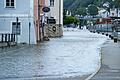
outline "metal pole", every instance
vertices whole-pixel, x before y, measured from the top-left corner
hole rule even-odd
[[[18,41],[18,36],[17,31],[19,18],[17,16],[16,21],[16,34],[15,32],[16,36],[16,45]]]
[[[59,34],[61,30],[60,31],[61,27],[60,29],[61,25],[61,0],[59,0]]]
[[[42,23],[42,35],[43,37],[44,38],[44,32],[45,20],[45,12],[44,15],[44,21]],[[45,40],[43,39],[43,41]]]
[[[117,27],[116,25],[117,33],[117,39],[118,37],[118,23],[119,25],[118,20],[118,7],[117,9]]]
[[[107,20],[107,35],[108,33],[108,18]],[[107,19],[108,17],[108,11],[107,13]]]
[[[39,41],[41,40],[41,30],[40,30],[40,0],[38,0],[38,26],[37,26],[39,28],[39,31],[37,34],[38,35],[39,32]],[[38,36],[37,37],[38,37]]]
[[[31,39],[30,34],[31,23],[29,21],[29,46],[31,42],[30,37]]]

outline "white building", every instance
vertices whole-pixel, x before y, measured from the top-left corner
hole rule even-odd
[[[102,18],[106,18],[107,16],[108,14],[109,16],[109,12],[104,9],[102,9],[97,13],[99,13],[98,16],[100,16]]]
[[[102,17],[102,18],[106,18],[106,17],[117,17],[117,16],[120,17],[120,10],[118,9],[118,11],[117,11],[117,9],[110,9],[110,12],[106,11],[106,9],[102,9],[99,12],[98,16]],[[117,13],[118,12],[118,13]]]
[[[110,16],[113,17],[120,17],[120,10],[118,9],[119,10],[115,9],[111,9],[110,12]],[[117,14],[117,12],[118,12],[118,13]]]
[[[66,11],[66,16],[71,16],[72,15],[71,11],[66,10],[68,11]]]
[[[36,38],[34,24],[34,0],[0,0],[0,33],[4,33],[15,34],[19,35],[17,36],[18,40],[18,43],[25,43],[36,44]],[[18,28],[16,25],[17,17],[18,19]]]
[[[47,31],[48,32],[48,36],[52,36],[52,37],[58,37],[63,35],[62,28],[63,27],[63,0],[45,0],[45,6],[50,8],[50,12],[49,13],[46,13],[47,18],[48,17],[48,19],[55,19],[55,21],[56,23],[55,24],[48,25],[49,28],[50,28],[50,31]],[[53,31],[51,31],[52,29]],[[54,31],[55,29],[56,31]],[[55,27],[56,27],[56,28]],[[53,30],[54,29],[54,30]]]
[[[50,7],[50,12],[46,15],[50,18],[51,17],[55,17],[53,18],[56,19],[56,24],[60,24],[63,25],[63,0],[45,0],[45,5],[48,7]]]

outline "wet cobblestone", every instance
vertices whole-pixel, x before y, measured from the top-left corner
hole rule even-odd
[[[88,61],[89,57],[92,57],[93,52],[94,48],[91,48],[93,46],[100,41],[106,37],[95,34],[90,33],[87,31],[80,31],[74,32],[74,31],[72,32],[65,32],[65,34],[64,36],[60,38],[52,39],[48,42],[44,42],[37,45],[27,46],[22,47],[22,48],[10,50],[4,52],[4,51],[0,53],[0,80],[64,80],[74,80],[74,79],[76,80],[80,78],[82,76],[86,75],[85,77],[92,73],[96,68],[99,60],[98,61],[99,56],[99,54],[96,54],[98,57],[94,58],[90,58],[92,59]],[[71,76],[78,76],[80,77],[72,78],[68,78]],[[87,64],[87,62],[92,65],[90,65],[86,66],[85,63]],[[92,50],[88,52],[89,48]],[[61,78],[59,77],[65,77],[63,78],[59,79]],[[49,77],[53,77],[51,78],[49,79]],[[85,66],[85,67],[83,66],[84,64]],[[87,54],[90,53],[92,54]],[[86,56],[90,56],[88,57]],[[58,77],[60,78],[57,78]]]

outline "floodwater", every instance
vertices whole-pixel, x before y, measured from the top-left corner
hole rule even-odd
[[[49,78],[56,78],[61,77],[61,78],[73,76],[81,76],[90,74],[94,72],[97,68],[100,61],[100,48],[103,43],[107,40],[107,37],[97,34],[90,33],[89,31],[85,30],[80,30],[74,29],[76,30],[65,30],[64,32],[64,36],[60,38],[52,39],[50,41],[41,43],[37,45],[33,46],[25,47],[11,51],[5,52],[0,53],[0,80],[39,80],[47,78],[49,80]]]

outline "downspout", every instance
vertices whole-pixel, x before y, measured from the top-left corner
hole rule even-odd
[[[60,31],[61,27],[60,29],[61,25],[61,0],[59,0],[59,34],[61,30]]]
[[[40,25],[40,0],[38,0],[38,30],[39,28],[38,32],[39,31],[37,34],[39,35],[39,40],[38,38],[39,42],[41,40],[41,36]]]

